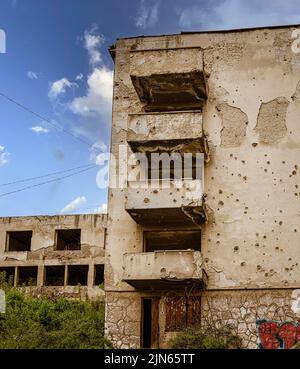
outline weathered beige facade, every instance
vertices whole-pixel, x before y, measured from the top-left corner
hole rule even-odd
[[[80,215],[35,216],[29,217],[8,217],[0,218],[0,272],[6,272],[6,278],[17,287],[25,286],[31,289],[31,293],[38,295],[43,294],[49,294],[62,295],[68,297],[77,297],[96,298],[104,295],[103,281],[104,283],[105,239],[107,215],[91,215]]]
[[[120,145],[127,144],[129,153],[146,153],[158,151],[203,153],[206,160],[201,188],[196,197],[187,201],[185,189],[159,189],[111,188],[109,192],[108,223],[106,246],[105,288],[107,305],[106,318],[107,334],[117,347],[164,347],[168,339],[187,324],[200,322],[204,324],[212,317],[219,322],[232,323],[243,337],[245,347],[257,347],[256,321],[263,319],[297,323],[298,318],[291,309],[292,295],[300,286],[299,220],[300,212],[300,127],[299,123],[300,109],[299,87],[300,75],[300,55],[292,51],[292,32],[296,27],[268,28],[222,32],[190,33],[166,36],[119,39],[111,51],[114,57],[115,67],[111,153],[118,159]],[[201,233],[201,240],[197,241],[197,231]],[[147,316],[151,318],[151,324],[147,323]]]

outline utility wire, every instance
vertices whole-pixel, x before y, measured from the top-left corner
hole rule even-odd
[[[94,165],[92,164],[86,164],[88,165],[84,165],[73,168],[66,170],[55,172],[47,174],[40,176],[23,179],[5,183],[0,184],[0,187],[6,187],[4,186],[14,185],[20,183],[22,183],[35,180],[52,176],[64,173],[66,173],[83,168],[94,167]]]
[[[79,137],[78,137],[68,130],[59,125],[54,123],[50,120],[38,113],[37,113],[29,108],[10,97],[0,91],[0,96],[1,96],[12,103],[16,105],[22,109],[32,114],[42,120],[45,121],[54,127],[58,130],[63,132],[71,136],[78,141],[90,147],[93,147],[93,145],[87,141]]]
[[[93,165],[93,166],[71,174],[61,177],[50,180],[36,184],[21,188],[17,190],[8,192],[6,193],[0,194],[0,197],[2,197],[6,196],[20,192],[37,187],[50,183],[68,178],[73,176],[87,171],[96,167],[97,167],[97,165]]]

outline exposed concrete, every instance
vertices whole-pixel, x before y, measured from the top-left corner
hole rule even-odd
[[[262,103],[260,109],[255,130],[258,132],[260,141],[267,144],[272,144],[276,143],[282,139],[286,135],[287,131],[286,121],[286,117],[289,101],[284,97],[280,97],[266,103]]]
[[[241,145],[246,136],[247,127],[248,123],[248,118],[246,114],[238,108],[228,105],[226,102],[217,106],[217,109],[222,118],[221,142],[221,146],[226,147],[236,147]]]
[[[184,120],[175,123],[176,129],[170,129],[172,119],[161,118],[161,112],[143,120],[140,132],[131,118],[133,114],[145,114],[145,101],[141,101],[130,76],[145,78],[157,74],[190,73],[203,65],[202,72],[208,99],[204,99],[202,113],[203,131],[209,140],[211,160],[205,168],[204,183],[205,201],[209,216],[201,230],[202,236],[201,251],[208,278],[206,291],[202,293],[203,298],[209,295],[215,300],[215,314],[224,322],[232,321],[244,337],[245,347],[257,347],[256,318],[294,321],[295,316],[290,309],[291,289],[299,289],[300,272],[299,239],[299,207],[300,189],[299,174],[300,138],[298,92],[295,81],[299,81],[300,57],[291,51],[292,33],[296,27],[279,27],[230,32],[200,33],[118,40],[115,49],[115,90],[113,106],[112,152],[118,159],[118,145],[125,142],[136,133],[147,141],[155,134],[154,126],[158,126],[159,140],[163,141],[163,122],[168,120],[165,139],[186,137]],[[136,290],[123,280],[123,255],[127,253],[143,253],[143,232],[150,227],[138,224],[126,211],[127,192],[122,189],[109,189],[109,214],[106,250],[107,333],[119,347],[140,347],[141,299],[146,296],[165,296],[158,290],[150,292]],[[173,332],[165,332],[164,323],[163,302],[160,302],[160,346],[164,345],[167,339]],[[150,191],[139,196],[140,204],[145,210],[151,205],[153,195]],[[204,320],[207,303],[203,303],[202,316]],[[130,305],[130,315],[121,307]],[[176,221],[177,216],[173,210],[172,222]],[[122,320],[123,314],[126,318],[126,327]],[[164,145],[151,146],[153,150]],[[182,144],[182,151],[188,149]]]
[[[193,286],[201,286],[206,283],[206,274],[203,268],[203,263],[200,251],[178,250],[177,251],[170,250],[168,251],[160,251],[140,253],[135,253],[125,254],[123,266],[124,270],[123,280],[137,288],[145,290],[152,289],[170,289],[174,288],[178,289],[182,285],[184,289],[189,283]]]
[[[95,276],[94,264],[104,265],[105,250],[104,246],[107,215],[87,215],[34,216],[30,217],[8,217],[0,218],[0,267],[11,267],[15,268],[14,286],[18,286],[17,278],[18,274],[18,268],[26,266],[38,267],[36,287],[26,288],[26,291],[37,295],[44,294],[63,295],[69,297],[75,297],[77,296],[93,298],[104,295],[103,289],[94,284]],[[60,265],[67,267],[70,265],[87,265],[89,268],[87,277],[87,286],[52,286],[45,286],[45,266],[58,266]],[[81,229],[81,241],[80,250],[56,250],[56,230],[68,230],[77,229]],[[7,251],[8,233],[13,231],[32,231],[32,235],[30,251]]]

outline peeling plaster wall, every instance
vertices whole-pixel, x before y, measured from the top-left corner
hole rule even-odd
[[[18,217],[8,217],[0,218],[0,267],[31,266],[38,266],[38,275],[37,288],[31,288],[33,294],[53,294],[71,297],[77,296],[93,298],[100,295],[104,295],[104,291],[97,286],[94,286],[94,264],[105,264],[105,232],[107,220],[107,215],[95,215],[85,214],[83,215],[68,215],[46,216]],[[89,265],[88,280],[88,285],[80,288],[71,286],[60,287],[44,286],[43,275],[43,270],[44,266],[69,265],[73,264],[80,265]],[[60,229],[81,229],[81,250],[66,250],[60,251],[55,249],[55,232]],[[14,252],[10,252],[5,251],[6,243],[6,236],[8,231],[32,231],[31,247],[31,251]]]
[[[299,159],[300,155],[299,90],[300,56],[291,52],[292,32],[294,27],[225,32],[189,34],[118,40],[116,48],[112,136],[111,152],[118,158],[118,145],[126,142],[127,134],[128,114],[142,113],[143,107],[130,80],[130,69],[146,72],[149,55],[155,54],[158,49],[173,49],[188,50],[197,57],[201,51],[206,78],[208,97],[203,114],[203,128],[208,138],[211,151],[210,161],[205,168],[205,181],[206,203],[209,210],[209,220],[202,230],[202,253],[208,275],[207,291],[221,296],[223,289],[237,290],[250,289],[270,289],[299,288],[300,270],[299,238],[300,194]],[[125,190],[112,188],[109,192],[109,211],[107,243],[106,290],[108,298],[112,294],[116,300],[119,292],[131,292],[137,302],[141,295],[122,280],[122,262],[124,252],[143,252],[142,228],[135,223],[125,210]],[[119,320],[112,305],[107,310],[107,319],[112,323]],[[176,72],[176,58],[168,66],[168,71]],[[137,325],[133,324],[131,334],[138,337]],[[136,68],[130,64],[133,58],[138,64]],[[188,61],[184,61],[184,69],[189,68]],[[140,320],[140,312],[137,307],[136,314]],[[195,58],[189,58],[192,64]]]

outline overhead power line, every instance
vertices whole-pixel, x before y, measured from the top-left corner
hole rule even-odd
[[[18,190],[11,191],[6,193],[0,194],[0,197],[2,197],[10,195],[24,191],[30,189],[34,188],[47,184],[51,183],[68,178],[87,171],[96,167],[97,167],[97,165],[93,165],[93,166],[71,174],[61,177],[60,177],[50,180],[32,185],[18,189]]]
[[[55,172],[35,177],[27,178],[5,183],[0,184],[0,187],[4,187],[6,186],[13,185],[17,184],[31,181],[35,180],[52,176],[60,174],[66,173],[80,169],[84,168],[93,167],[95,166],[92,164],[86,164],[88,165],[84,165],[69,169]]]
[[[0,91],[0,96],[1,96],[12,103],[16,105],[22,109],[28,112],[42,120],[48,123],[54,127],[58,130],[63,132],[71,136],[78,141],[90,147],[94,147],[92,146],[94,145],[85,140],[75,135],[70,131],[57,124],[54,123],[49,119],[36,112],[22,104]]]

